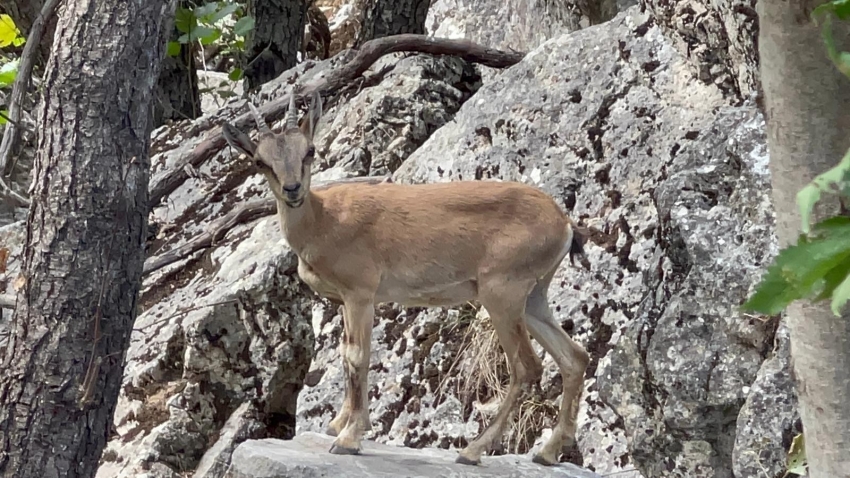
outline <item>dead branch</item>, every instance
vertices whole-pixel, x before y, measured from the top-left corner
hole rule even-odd
[[[179,247],[148,259],[144,265],[143,276],[161,268],[184,259],[195,252],[212,246],[237,225],[249,222],[258,218],[271,215],[277,213],[275,199],[261,199],[244,204],[237,209],[229,213],[214,224],[205,232],[195,237]],[[356,182],[362,182],[370,184],[378,184],[392,181],[390,177],[356,177],[319,183],[311,188],[315,190],[320,190],[340,184]]]
[[[16,297],[11,294],[4,294],[0,296],[0,308],[10,309],[14,310],[16,305]]]
[[[18,73],[14,83],[9,103],[9,121],[6,126],[0,146],[0,172],[4,176],[8,176],[10,172],[10,158],[18,140],[21,114],[21,105],[25,93],[29,87],[34,63],[47,21],[61,0],[47,0],[43,5],[41,11],[32,24],[21,58]]]
[[[511,66],[521,61],[525,54],[518,52],[508,52],[485,47],[467,40],[438,38],[417,34],[400,34],[371,40],[365,43],[358,49],[355,57],[343,66],[332,70],[326,75],[303,87],[296,93],[298,101],[303,101],[316,91],[327,94],[360,76],[383,55],[399,52],[417,52],[438,55],[456,56],[468,61],[496,68],[503,68]],[[150,196],[151,205],[155,206],[187,179],[186,165],[197,167],[222,149],[226,143],[221,133],[221,127],[215,127],[195,149],[171,168],[169,172],[160,180],[151,185]],[[286,95],[259,107],[260,114],[269,122],[277,120],[285,113],[289,103],[289,95]],[[234,126],[240,129],[254,128],[253,116],[247,112],[235,119]]]

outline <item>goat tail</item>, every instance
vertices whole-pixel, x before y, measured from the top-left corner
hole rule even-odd
[[[569,248],[570,264],[574,266],[574,259],[578,258],[581,264],[586,270],[591,271],[590,262],[585,253],[584,249],[585,235],[580,232],[576,226],[576,225],[571,222],[567,227],[571,229],[571,243]]]

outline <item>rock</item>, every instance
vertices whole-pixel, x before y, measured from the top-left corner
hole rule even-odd
[[[6,295],[11,298],[16,298],[15,281],[21,269],[23,259],[22,254],[23,247],[26,240],[26,221],[19,221],[0,227],[0,263],[2,267],[0,271],[0,295]],[[0,308],[0,357],[8,341],[10,323],[13,311],[5,308]]]
[[[565,33],[610,20],[619,11],[637,3],[635,0],[573,0],[563,1],[541,0],[433,0],[426,19],[426,30],[428,34],[439,37],[467,39],[492,48],[522,51],[531,51],[544,42]],[[503,71],[481,66],[482,75],[486,81]]]
[[[218,440],[204,454],[195,470],[193,478],[217,478],[225,475],[229,465],[233,451],[238,444],[250,438],[255,438],[263,435],[265,431],[259,418],[251,403],[245,402],[236,409],[221,429]]]
[[[598,474],[582,469],[571,464],[562,464],[552,467],[545,467],[532,463],[529,457],[508,455],[496,457],[484,457],[480,466],[472,466],[455,464],[456,453],[432,449],[414,450],[365,442],[360,456],[333,455],[327,452],[333,439],[328,436],[315,433],[304,433],[291,440],[286,441],[271,439],[247,441],[237,446],[227,478],[269,478],[286,476],[291,478],[329,476],[350,478],[397,477],[401,476],[457,478],[466,477],[502,477],[531,478],[542,477],[587,478],[602,478]]]
[[[776,334],[774,349],[771,356],[763,363],[737,419],[737,433],[732,455],[734,476],[740,478],[759,476],[780,476],[785,470],[786,455],[794,436],[803,431],[797,407],[796,391],[791,368],[789,330],[784,318],[779,324]]]
[[[737,102],[759,94],[760,89],[759,80],[757,39],[758,35],[758,15],[755,8],[756,0],[646,0],[642,2],[674,41],[680,52],[688,58],[701,81],[716,84],[726,94]]]
[[[539,0],[435,0],[430,7],[426,23],[428,33],[438,37],[465,38],[492,48],[507,49],[511,48],[520,51],[530,51],[549,39],[565,33],[610,20],[618,11],[637,3],[633,1],[604,0],[600,2],[580,0],[559,1]]]
[[[557,316],[593,356],[587,378],[578,443],[586,465],[601,473],[614,473],[634,462],[645,476],[732,476],[731,456],[738,414],[772,341],[773,329],[761,321],[742,316],[737,309],[775,250],[763,120],[754,105],[728,106],[718,87],[696,81],[686,59],[647,14],[631,7],[611,21],[550,40],[528,54],[525,60],[485,85],[459,110],[450,128],[441,128],[400,167],[393,179],[401,183],[434,182],[467,179],[518,180],[534,184],[550,194],[589,231],[587,251],[594,269],[590,273],[564,264],[549,293]],[[543,394],[557,395],[557,383],[544,384]]]
[[[295,433],[296,402],[314,354],[313,311],[317,298],[296,275],[297,260],[281,235],[276,216],[268,216],[237,226],[213,245],[145,277],[140,298],[141,311],[135,324],[115,418],[115,433],[108,444],[98,471],[98,477],[170,476],[197,469],[200,476],[221,476],[234,446],[246,438],[289,438]],[[395,169],[431,132],[451,120],[452,114],[477,86],[478,77],[464,60],[418,55],[392,61],[393,69],[377,73],[392,60],[383,60],[347,99],[327,106],[315,139],[321,162],[317,162],[316,182]],[[249,169],[250,163],[227,147],[201,165],[151,212],[152,234],[148,252],[151,257],[182,246],[228,212],[250,200],[271,196],[263,178]],[[178,161],[205,139],[203,132],[246,111],[243,99],[232,98],[219,110],[194,120],[155,130],[152,143],[152,186],[158,184]],[[288,93],[294,83],[303,84],[352,57],[352,51],[323,62],[305,61],[264,86],[256,103]]]

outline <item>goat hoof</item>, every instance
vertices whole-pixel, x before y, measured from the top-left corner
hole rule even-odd
[[[342,455],[356,455],[360,454],[360,450],[356,448],[352,448],[344,447],[339,445],[333,444],[329,451],[331,454]]]
[[[554,466],[556,463],[550,461],[545,458],[541,455],[539,454],[535,454],[532,459],[532,462],[540,465],[547,466]]]
[[[325,434],[332,437],[337,437],[338,435],[338,431],[335,429],[331,427],[327,427],[325,431]]]
[[[480,464],[480,459],[476,460],[472,460],[463,456],[464,455],[458,455],[458,456],[455,461],[455,462],[459,464],[476,466]]]

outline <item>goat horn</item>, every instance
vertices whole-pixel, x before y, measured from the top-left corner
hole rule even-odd
[[[247,103],[257,125],[258,129],[261,134],[270,134],[271,130],[257,108],[250,102]]]
[[[286,128],[297,128],[297,113],[295,99],[295,94],[293,91],[290,95],[290,99],[289,106],[286,117]]]

